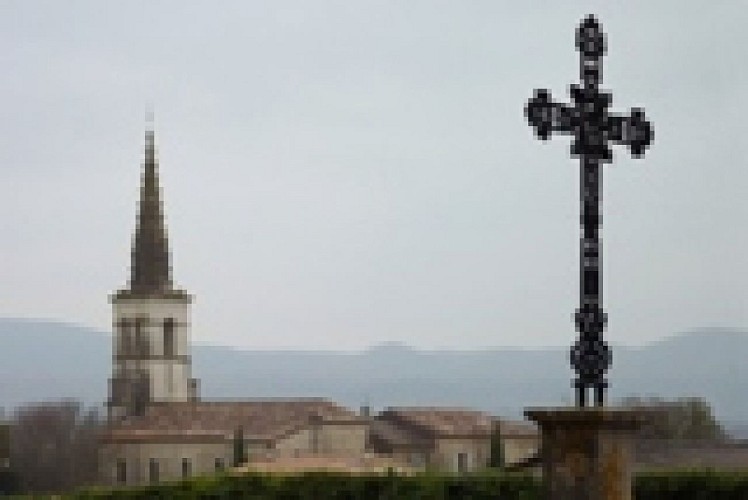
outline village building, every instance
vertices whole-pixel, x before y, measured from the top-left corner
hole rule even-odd
[[[480,412],[460,409],[410,407],[412,408],[388,408],[371,421],[370,442],[372,449],[384,454],[389,454],[416,467],[431,467],[441,470],[460,473],[474,471],[488,466],[490,457],[490,439],[494,421],[489,416]]]
[[[110,426],[102,452],[102,462],[107,465],[103,471],[106,484],[140,484],[216,472],[252,460],[267,460],[267,456],[295,456],[306,454],[361,456],[365,450],[367,427],[366,422],[354,413],[323,399],[310,399],[245,401],[200,401],[157,403],[149,404],[142,415],[124,418]]]
[[[198,380],[191,375],[191,308],[194,296],[173,284],[167,233],[162,204],[153,130],[146,131],[145,157],[128,285],[110,297],[113,308],[113,352],[108,404],[108,425],[101,438],[100,465],[102,483],[112,485],[134,485],[212,473],[236,465],[268,471],[305,470],[312,467],[366,471],[390,469],[413,471],[431,467],[454,472],[474,471],[489,465],[491,431],[496,423],[486,414],[470,410],[438,408],[391,408],[372,418],[320,398],[211,401],[201,400]],[[524,457],[532,440],[528,435],[506,434],[505,453],[512,461]]]

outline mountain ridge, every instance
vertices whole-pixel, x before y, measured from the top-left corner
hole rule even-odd
[[[401,343],[386,343],[355,352],[287,350],[265,351],[199,344],[193,345],[193,375],[201,380],[201,393],[204,398],[279,397],[324,396],[353,408],[363,404],[378,408],[397,405],[425,405],[468,406],[511,418],[521,418],[522,407],[572,404],[571,371],[568,364],[568,348],[492,348],[469,350],[423,350]],[[748,371],[743,360],[748,350],[748,331],[728,328],[691,329],[638,347],[613,344],[613,366],[610,373],[611,388],[608,400],[614,402],[624,396],[703,397],[711,404],[720,420],[748,423],[748,402],[742,398],[748,388]],[[70,397],[92,404],[101,404],[105,400],[111,367],[111,335],[88,327],[52,320],[0,318],[0,406],[9,409],[23,403]]]

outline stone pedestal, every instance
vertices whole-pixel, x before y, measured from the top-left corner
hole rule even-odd
[[[645,414],[634,410],[604,407],[563,407],[559,408],[527,408],[524,416],[538,424],[541,432],[541,446],[540,455],[543,466],[543,479],[545,498],[549,500],[632,500],[632,433],[644,423]]]

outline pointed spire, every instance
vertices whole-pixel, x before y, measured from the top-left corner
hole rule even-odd
[[[137,224],[132,251],[131,274],[129,286],[130,292],[138,294],[147,294],[171,291],[172,287],[168,242],[162,207],[158,177],[158,167],[156,157],[152,112],[149,112],[147,118],[149,122],[145,136],[145,159],[143,169]]]

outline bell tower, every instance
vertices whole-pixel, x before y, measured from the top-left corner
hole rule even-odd
[[[145,134],[145,155],[141,182],[139,206],[132,248],[129,282],[126,287],[109,296],[113,309],[113,360],[108,403],[110,417],[117,418],[141,414],[149,403],[197,400],[198,396],[198,381],[191,377],[191,312],[192,296],[172,283],[169,249],[158,178],[158,170],[153,129],[150,125]]]

